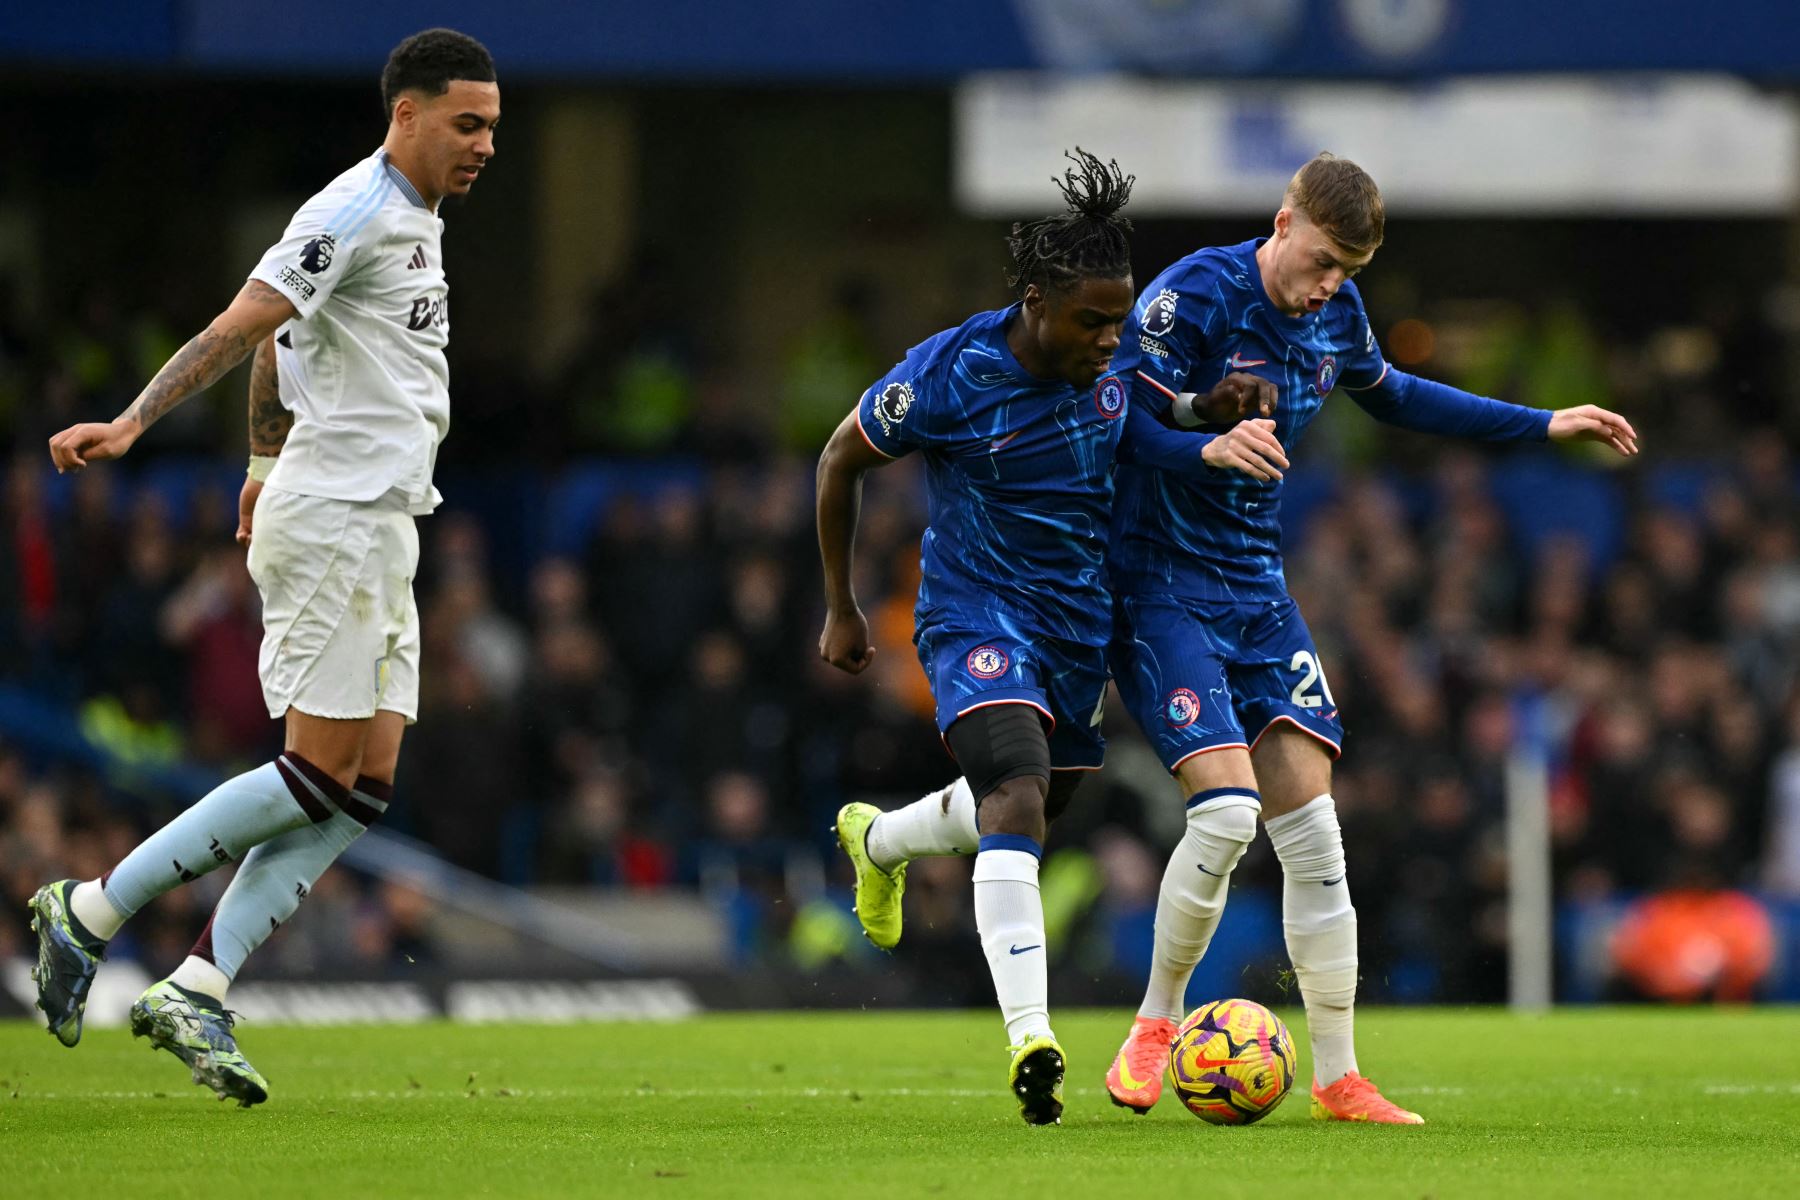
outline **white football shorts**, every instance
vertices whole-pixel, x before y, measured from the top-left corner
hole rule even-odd
[[[412,586],[419,559],[418,535],[406,501],[396,492],[366,504],[311,496],[265,487],[255,505],[247,567],[262,596],[264,633],[259,660],[260,681],[271,717],[282,718],[290,707],[313,716],[341,719],[369,718],[379,710],[399,712],[411,723],[418,718],[420,627]]]

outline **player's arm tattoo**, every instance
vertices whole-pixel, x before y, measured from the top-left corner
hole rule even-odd
[[[253,355],[249,391],[249,430],[250,452],[253,456],[278,457],[294,422],[293,414],[283,406],[280,399],[274,342],[272,337],[259,342]]]
[[[296,312],[290,303],[269,285],[252,279],[228,308],[201,333],[187,343],[168,361],[121,416],[145,429],[177,405],[216,382],[251,353],[253,346]]]
[[[243,359],[250,352],[241,332],[235,329],[223,330],[210,326],[180,349],[157,374],[121,417],[146,428],[184,400],[208,387]]]

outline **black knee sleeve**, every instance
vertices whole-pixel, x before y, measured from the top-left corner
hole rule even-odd
[[[1051,776],[1048,742],[1041,715],[1036,709],[1024,703],[1002,703],[979,708],[958,719],[946,733],[946,741],[972,791],[976,804],[1000,785],[1017,777],[1036,776],[1048,782]]]

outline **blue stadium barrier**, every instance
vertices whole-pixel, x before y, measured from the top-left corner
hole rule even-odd
[[[1610,565],[1623,550],[1626,533],[1625,495],[1619,479],[1600,470],[1572,464],[1545,453],[1498,460],[1490,469],[1490,488],[1522,553],[1532,561],[1552,538],[1569,536],[1581,539],[1589,548],[1591,569],[1598,571]]]
[[[498,566],[522,570],[544,554],[582,556],[612,504],[625,495],[649,501],[672,490],[700,491],[709,475],[704,464],[687,458],[641,461],[585,460],[552,475],[526,469],[441,471],[436,482],[446,498],[445,513],[462,512],[474,516],[490,534],[490,550]],[[124,521],[148,501],[163,508],[175,528],[183,531],[192,517],[196,498],[209,494],[223,506],[222,518],[232,522],[218,532],[227,539],[235,526],[237,497],[245,479],[242,461],[203,455],[152,455],[103,467],[111,474],[110,515]],[[61,476],[46,462],[24,468],[38,472],[46,507],[55,516],[66,516],[74,504],[75,478]]]
[[[651,501],[671,490],[698,491],[707,486],[708,468],[701,460],[583,460],[550,475],[526,469],[440,471],[439,486],[447,498],[442,512],[472,515],[486,530],[491,561],[505,592],[520,588],[532,565],[546,554],[582,558],[610,509],[622,496]],[[1530,560],[1554,537],[1570,535],[1588,544],[1593,570],[1605,570],[1623,553],[1628,533],[1628,487],[1649,504],[1697,514],[1711,488],[1733,477],[1725,466],[1699,461],[1663,463],[1631,476],[1622,476],[1546,453],[1498,459],[1489,470],[1490,491],[1519,550]],[[194,499],[210,492],[221,506],[219,537],[229,538],[244,472],[236,460],[194,456],[156,456],[113,465],[113,515],[124,519],[149,497],[163,506],[178,530],[192,520]],[[1283,543],[1291,549],[1303,543],[1310,521],[1340,498],[1343,480],[1333,468],[1321,466],[1294,473],[1286,482],[1282,513]],[[1438,495],[1430,478],[1389,471],[1380,480],[1395,492],[1410,520],[1429,521]],[[52,514],[65,515],[73,502],[73,480],[57,476],[47,463],[41,468],[46,502]]]
[[[1641,497],[1653,506],[1670,508],[1692,516],[1699,516],[1709,493],[1717,486],[1731,478],[1730,473],[1717,463],[1661,463],[1641,475],[1639,486]]]
[[[119,793],[141,801],[157,798],[180,798],[185,804],[211,790],[223,776],[214,769],[190,763],[124,763],[90,741],[82,731],[77,710],[25,687],[0,682],[0,735],[21,752],[28,763],[39,769],[66,763],[97,772]]]
[[[1281,922],[1279,889],[1235,888],[1231,891],[1226,914],[1189,984],[1186,1003],[1189,1009],[1211,1000],[1242,995],[1274,999],[1279,997],[1279,979],[1287,961]],[[1111,970],[1133,979],[1146,979],[1150,971],[1154,932],[1154,905],[1109,913],[1102,934],[1111,956]]]
[[[176,458],[159,457],[148,460],[136,474],[136,495],[121,502],[140,505],[146,495],[161,501],[173,525],[184,529],[194,514],[195,503],[200,496],[210,494],[223,506],[222,511],[232,523],[221,532],[227,537],[233,534],[239,494],[245,481],[244,464],[210,457]]]
[[[527,469],[440,471],[439,486],[447,498],[443,514],[462,512],[476,518],[487,532],[490,559],[505,592],[521,587],[533,563],[546,554],[581,558],[612,505],[625,496],[650,501],[672,489],[696,491],[707,485],[708,467],[694,459],[581,460],[550,476]],[[1715,483],[1731,478],[1725,468],[1704,462],[1663,463],[1629,479],[1545,453],[1496,460],[1489,472],[1491,492],[1520,551],[1530,559],[1554,536],[1571,535],[1587,542],[1595,571],[1607,568],[1625,549],[1628,485],[1653,504],[1695,512]],[[112,466],[114,515],[125,518],[149,496],[163,505],[178,529],[191,519],[194,498],[210,491],[222,505],[220,538],[229,538],[243,469],[236,460],[193,456],[154,456]],[[1341,497],[1342,479],[1335,470],[1322,466],[1294,473],[1285,484],[1282,519],[1284,545],[1300,546],[1310,521]],[[1428,521],[1438,496],[1429,478],[1391,471],[1380,477],[1398,496],[1410,520]],[[73,483],[44,464],[45,500],[52,514],[66,514],[72,503]]]
[[[673,489],[700,490],[708,477],[703,464],[689,460],[659,460],[650,462],[588,462],[566,468],[548,488],[543,517],[543,547],[550,554],[579,557],[589,545],[609,506],[623,494],[647,500]]]

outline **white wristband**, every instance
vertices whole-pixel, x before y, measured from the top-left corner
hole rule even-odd
[[[1171,405],[1171,412],[1177,424],[1184,428],[1196,428],[1204,423],[1195,410],[1194,403],[1197,397],[1194,392],[1184,392],[1177,396]]]
[[[265,482],[268,478],[278,460],[278,456],[266,456],[254,455],[250,457],[247,472],[249,478],[260,483]]]

